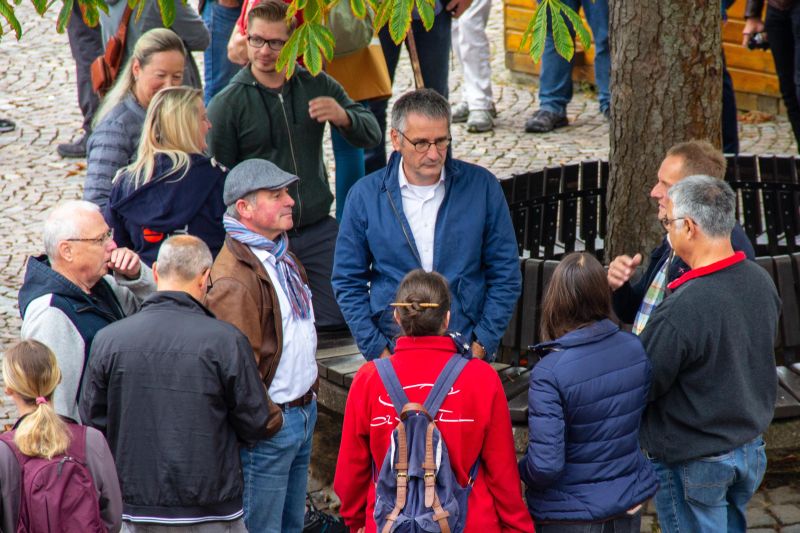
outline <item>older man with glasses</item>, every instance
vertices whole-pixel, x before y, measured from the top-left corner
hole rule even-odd
[[[144,298],[156,289],[150,269],[141,263],[138,256],[130,250],[116,247],[112,233],[95,203],[75,200],[61,203],[50,212],[44,223],[43,235],[45,255],[33,256],[28,259],[24,282],[18,294],[20,312],[23,319],[21,337],[40,340],[55,352],[63,378],[55,393],[55,410],[59,414],[80,422],[77,405],[82,378],[94,336],[103,327],[136,311]]]
[[[355,147],[372,147],[380,141],[380,133],[376,119],[369,110],[350,99],[339,83],[324,73],[314,76],[298,65],[293,75],[287,79],[286,72],[277,68],[278,56],[293,32],[293,24],[287,24],[287,4],[280,0],[267,0],[249,10],[246,45],[248,63],[209,104],[208,114],[213,126],[209,133],[209,152],[221,163],[230,168],[247,159],[265,159],[275,164],[282,170],[300,178],[288,191],[295,202],[293,213],[294,227],[289,233],[291,249],[305,267],[314,297],[313,305],[317,329],[343,329],[345,324],[333,295],[330,281],[334,246],[338,229],[337,221],[329,215],[333,199],[323,158],[322,140],[327,122]]]
[[[407,93],[397,100],[392,111],[391,140],[394,150],[386,169],[372,173],[358,182],[349,194],[336,247],[332,283],[341,309],[362,353],[369,360],[390,355],[398,332],[390,305],[401,280],[410,271],[418,268],[439,272],[447,278],[454,296],[451,310],[450,329],[461,333],[475,356],[493,358],[520,294],[521,280],[517,245],[507,204],[497,178],[486,169],[450,157],[450,108],[447,100],[429,88]]]

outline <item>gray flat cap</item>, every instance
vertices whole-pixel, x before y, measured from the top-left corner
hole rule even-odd
[[[232,205],[239,199],[253,192],[261,189],[272,190],[282,189],[300,179],[296,176],[284,171],[271,162],[263,159],[250,159],[237,164],[229,173],[225,181],[223,199],[226,206]]]

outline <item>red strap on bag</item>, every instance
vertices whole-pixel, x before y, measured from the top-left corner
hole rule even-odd
[[[115,34],[110,36],[106,44],[104,54],[96,58],[91,65],[91,75],[93,91],[102,97],[110,90],[119,73],[126,43],[128,25],[132,11],[131,6],[126,5],[122,18]]]

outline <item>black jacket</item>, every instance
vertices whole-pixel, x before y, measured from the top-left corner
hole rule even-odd
[[[239,443],[252,444],[265,436],[268,417],[267,398],[247,338],[232,325],[218,320],[198,302],[186,293],[163,291],[148,297],[139,313],[106,327],[95,337],[80,406],[83,422],[104,432],[115,459],[122,489],[124,520],[179,524],[214,520],[232,520],[241,516],[243,483],[239,455]]]
[[[652,251],[646,272],[633,284],[627,282],[613,293],[613,305],[614,311],[622,322],[629,324],[633,323],[646,292],[661,267],[669,257],[672,250],[665,236],[661,244]],[[743,251],[749,260],[755,260],[755,252],[752,244],[742,228],[737,221],[731,235],[731,242],[735,251]],[[672,282],[690,269],[684,261],[675,255],[669,269],[667,282]]]

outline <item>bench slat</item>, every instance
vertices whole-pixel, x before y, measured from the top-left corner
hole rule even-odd
[[[322,371],[323,367],[326,371],[325,379],[339,385],[344,385],[344,376],[359,369],[366,362],[364,358],[360,353],[353,355],[346,355],[334,358],[326,359],[319,361],[318,366]]]
[[[520,351],[525,353],[530,345],[534,344],[537,337],[538,325],[538,310],[540,294],[540,287],[541,271],[543,267],[544,261],[539,259],[530,259],[525,262],[525,266],[523,280],[523,286],[521,316],[520,327]]]
[[[775,277],[776,285],[782,301],[781,315],[780,320],[781,324],[782,346],[788,348],[800,346],[800,302],[798,302],[798,287],[792,257],[785,255],[774,256]]]
[[[800,401],[800,374],[793,372],[788,368],[784,366],[778,366],[776,370],[779,382],[796,400]]]
[[[777,393],[774,415],[774,419],[788,418],[800,416],[800,403],[785,389],[779,385]]]

